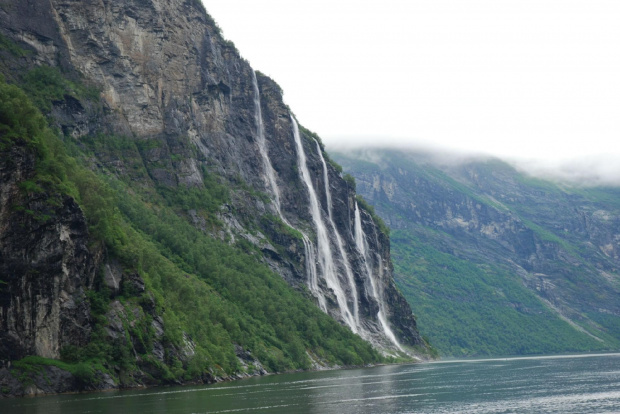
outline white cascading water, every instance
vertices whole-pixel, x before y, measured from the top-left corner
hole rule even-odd
[[[260,98],[260,94],[257,80],[255,72],[252,69],[252,75],[254,94],[255,116],[255,120],[257,131],[257,140],[260,154],[263,161],[263,165],[265,172],[265,178],[267,179],[267,183],[273,193],[276,208],[280,216],[282,216],[280,209],[280,198],[279,189],[276,182],[275,173],[267,152],[265,135]]]
[[[341,236],[333,220],[333,214],[332,201],[327,166],[320,147],[317,140],[315,140],[317,149],[323,168],[324,182],[327,205],[329,223],[334,232],[337,247],[343,262],[343,264],[349,285],[352,293],[354,306],[354,315],[357,327],[361,330],[359,318],[359,306],[358,295],[353,273],[350,267],[348,257],[345,250]]]
[[[397,340],[387,321],[382,292],[380,292],[376,284],[375,278],[372,271],[372,265],[368,253],[368,243],[361,222],[361,216],[357,202],[356,201],[355,206],[354,228],[355,226],[355,239],[356,245],[364,260],[365,267],[371,287],[371,295],[377,302],[379,306],[379,310],[377,316],[385,335],[400,351],[404,351]]]
[[[354,333],[358,333],[358,329],[356,321],[348,306],[345,293],[340,283],[333,256],[326,226],[322,218],[317,195],[310,177],[309,171],[307,167],[305,154],[302,143],[297,122],[291,114],[294,137],[297,149],[298,163],[301,178],[308,190],[310,205],[310,210],[317,233],[317,240],[318,256],[328,288],[332,290],[336,296],[342,318]]]
[[[296,230],[288,221],[284,216],[281,209],[279,188],[276,181],[274,170],[268,155],[264,128],[260,98],[260,93],[255,72],[252,70],[252,75],[254,94],[255,116],[255,120],[257,131],[257,139],[259,150],[263,163],[267,184],[274,196],[274,204],[279,217],[288,226]],[[306,271],[309,281],[309,290],[318,298],[319,306],[324,312],[327,312],[326,299],[318,287],[318,280],[314,247],[308,236],[301,232],[304,245],[306,261]]]
[[[307,235],[300,231],[303,240],[306,260],[306,272],[308,276],[308,283],[310,291],[318,300],[320,309],[326,313],[327,313],[327,307],[325,298],[318,286],[318,276],[316,266],[316,260],[314,246]]]
[[[329,224],[334,231],[336,242],[353,296],[354,310],[352,315],[347,303],[346,296],[340,283],[330,244],[327,230],[321,214],[317,195],[311,180],[296,120],[291,116],[293,131],[297,149],[301,177],[309,192],[311,214],[317,231],[317,243],[319,259],[327,285],[335,293],[341,313],[343,319],[353,332],[359,333],[360,327],[359,318],[358,295],[352,271],[350,267],[341,237],[333,221],[332,212],[332,203],[327,166],[319,146],[316,140],[317,150],[323,166],[326,199]],[[251,71],[254,91],[255,119],[257,131],[257,141],[265,172],[266,184],[273,194],[275,208],[282,221],[288,226],[295,229],[284,216],[281,209],[279,188],[276,181],[275,172],[268,155],[260,99],[260,94],[255,72]],[[355,208],[355,239],[357,247],[363,257],[366,270],[371,287],[372,295],[379,305],[379,311],[377,316],[387,338],[403,351],[394,334],[387,323],[382,297],[377,288],[372,272],[365,235],[361,226],[361,220],[357,202]],[[326,300],[318,285],[318,277],[314,245],[306,234],[300,231],[304,245],[309,289],[318,300],[319,306],[323,311],[327,312]]]

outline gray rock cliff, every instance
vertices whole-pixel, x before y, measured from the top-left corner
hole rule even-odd
[[[58,358],[61,347],[70,344],[81,346],[88,342],[90,333],[90,308],[84,291],[92,287],[100,252],[96,248],[90,247],[87,226],[82,212],[72,198],[46,193],[24,196],[17,186],[34,174],[34,154],[24,146],[14,146],[0,158],[0,272],[3,282],[0,291],[0,360],[16,360],[28,355],[38,355],[50,358]]]

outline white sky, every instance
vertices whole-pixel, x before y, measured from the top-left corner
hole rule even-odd
[[[303,125],[319,134],[329,146],[350,142],[419,144],[450,149],[487,152],[495,155],[558,161],[576,157],[606,155],[608,162],[617,162],[620,174],[620,0],[351,0],[203,0],[208,11],[253,67],[272,77],[284,89],[285,99]]]

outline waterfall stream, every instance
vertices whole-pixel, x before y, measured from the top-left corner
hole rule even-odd
[[[310,291],[318,300],[319,307],[327,313],[326,297],[319,287],[319,274],[317,270],[317,261],[328,288],[334,291],[342,319],[353,332],[368,336],[359,320],[359,303],[357,287],[342,238],[333,220],[333,207],[327,166],[319,144],[315,141],[323,170],[324,188],[326,200],[326,219],[322,216],[320,203],[309,172],[305,153],[296,120],[291,115],[300,176],[307,189],[310,203],[309,208],[317,235],[316,248],[307,235],[301,231],[304,246],[306,262],[306,272]],[[276,179],[276,173],[269,158],[262,115],[260,96],[256,74],[252,70],[252,77],[254,93],[255,117],[257,143],[265,173],[263,177],[268,191],[272,194],[274,207],[280,219],[288,226],[296,230],[288,221],[281,210],[281,195]],[[356,245],[364,260],[364,268],[370,284],[370,294],[377,302],[379,306],[377,317],[385,336],[402,351],[400,346],[386,319],[382,293],[377,285],[372,269],[372,263],[369,256],[367,240],[361,225],[361,218],[357,203],[355,203],[355,239]],[[353,311],[351,311],[346,294],[339,277],[339,267],[344,269],[347,284],[352,296]],[[338,255],[341,261],[338,267],[330,239],[329,229],[333,230],[333,238]]]
[[[257,132],[257,141],[265,172],[266,183],[274,197],[274,205],[278,215],[283,222],[288,226],[298,231],[295,227],[290,224],[281,211],[281,204],[279,188],[276,181],[275,172],[270,160],[266,146],[266,142],[258,84],[255,72],[252,70],[252,77],[254,93],[255,116],[255,120]],[[303,240],[306,262],[306,273],[308,277],[309,288],[313,295],[318,298],[319,306],[324,312],[328,312],[325,298],[318,286],[318,278],[316,266],[316,259],[313,245],[309,238],[305,233],[300,231]]]
[[[400,351],[404,351],[397,340],[387,321],[382,291],[378,289],[372,269],[372,264],[368,252],[368,243],[361,222],[361,216],[357,202],[355,204],[355,216],[354,220],[355,232],[355,239],[356,245],[364,260],[365,267],[371,288],[371,294],[378,304],[379,308],[377,316],[378,319],[385,335]],[[380,257],[379,259],[379,268],[381,269]]]
[[[275,176],[275,172],[269,158],[266,146],[265,134],[261,108],[260,95],[258,84],[255,72],[252,69],[252,77],[254,93],[255,116],[255,120],[257,131],[257,141],[265,172],[265,178],[267,179],[267,183],[274,197],[275,205],[276,209],[281,217],[282,217],[280,210],[280,195]]]
[[[358,328],[360,327],[359,314],[359,305],[357,289],[353,273],[351,269],[341,236],[333,220],[333,213],[331,193],[327,166],[320,147],[317,140],[315,140],[319,156],[323,166],[324,184],[327,203],[328,218],[331,228],[333,229],[337,247],[341,257],[349,285],[352,293],[354,306],[354,317]]]
[[[328,287],[333,291],[336,296],[342,318],[354,333],[358,333],[358,327],[355,317],[351,312],[348,305],[345,293],[340,283],[337,268],[335,264],[329,239],[327,228],[321,214],[318,198],[312,182],[310,176],[302,143],[297,122],[291,114],[294,137],[297,149],[298,165],[300,175],[308,191],[310,206],[310,212],[316,229],[317,237],[317,252],[323,275]]]

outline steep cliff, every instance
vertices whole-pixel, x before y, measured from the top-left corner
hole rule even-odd
[[[1,358],[6,364],[28,354],[80,363],[104,354],[117,360],[92,375],[116,378],[111,382],[130,384],[193,379],[212,380],[220,376],[268,369],[274,371],[314,366],[372,362],[382,358],[362,346],[359,337],[335,328],[304,304],[309,301],[386,354],[411,353],[411,346],[424,350],[411,310],[394,285],[388,237],[380,231],[372,215],[357,204],[355,193],[325,153],[318,136],[297,125],[276,82],[254,71],[229,41],[223,40],[215,23],[197,1],[33,1],[5,2],[0,8],[2,71],[9,83],[17,84],[47,117],[48,152],[71,167],[56,177],[53,168],[46,170],[61,200],[43,226],[36,221],[38,204],[50,198],[50,191],[30,192],[19,183],[43,181],[34,151],[19,152],[18,140],[5,138],[2,169],[2,268],[10,275],[3,290]],[[289,320],[278,320],[290,305],[302,309]],[[274,274],[285,280],[294,292],[269,276]],[[254,303],[250,293],[266,296]],[[193,326],[197,317],[207,327]],[[93,351],[92,343],[105,344]]]
[[[616,349],[620,346],[620,304],[618,243],[620,239],[620,194],[617,188],[586,188],[558,184],[530,177],[499,160],[452,160],[439,154],[375,149],[336,154],[336,158],[357,180],[357,190],[371,202],[391,227],[397,279],[403,291],[420,317],[421,326],[442,352],[454,355],[540,353]]]
[[[2,279],[0,318],[2,322],[0,334],[0,354],[4,359],[17,360],[29,355],[38,355],[50,358],[58,358],[62,347],[70,344],[81,346],[86,344],[90,336],[90,310],[87,304],[85,290],[93,287],[98,251],[88,246],[89,239],[86,222],[81,210],[72,198],[55,194],[25,194],[18,186],[35,176],[35,156],[23,145],[18,144],[2,150],[0,158],[0,198],[2,205],[0,212],[0,250],[2,254],[0,264]]]

